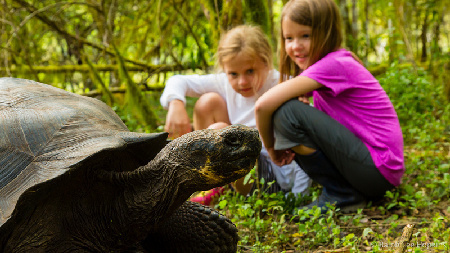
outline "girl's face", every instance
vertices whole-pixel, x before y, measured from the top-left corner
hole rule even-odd
[[[244,97],[250,97],[254,95],[262,86],[267,76],[268,70],[269,72],[269,68],[258,56],[256,59],[241,53],[227,61],[223,63],[223,68],[233,89]]]
[[[285,51],[289,56],[301,70],[305,70],[308,66],[311,37],[312,30],[310,26],[301,25],[293,21],[289,17],[284,17],[282,21],[282,27],[283,35],[285,46]]]

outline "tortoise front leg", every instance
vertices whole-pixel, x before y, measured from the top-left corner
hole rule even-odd
[[[142,243],[142,245],[147,252],[181,252],[186,253],[190,252],[197,253],[208,252],[233,253],[237,251],[237,243],[239,239],[236,226],[227,218],[212,208],[190,201],[186,201],[167,221],[162,224],[156,233],[150,233]]]

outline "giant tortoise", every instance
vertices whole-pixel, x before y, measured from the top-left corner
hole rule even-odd
[[[233,126],[220,130],[208,130],[194,131],[168,143],[166,133],[147,134],[130,132],[117,115],[105,104],[96,99],[76,95],[54,87],[25,79],[0,78],[0,252],[235,252],[237,247],[237,229],[227,218],[211,208],[187,201],[192,193],[224,185],[245,175],[254,165],[261,148],[261,143],[257,131],[243,126]]]

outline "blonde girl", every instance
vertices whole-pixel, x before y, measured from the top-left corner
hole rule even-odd
[[[339,9],[333,0],[290,0],[283,8],[281,19],[281,43],[284,49],[280,54],[280,84],[269,90],[259,98],[255,106],[256,122],[264,144],[272,160],[279,165],[287,164],[294,159],[312,179],[323,186],[322,194],[312,203],[301,208],[307,209],[317,205],[326,213],[327,204],[334,204],[343,211],[352,211],[364,207],[367,200],[381,198],[387,190],[399,185],[404,172],[403,151],[403,139],[397,115],[387,95],[378,82],[353,54],[341,47],[342,40]],[[303,103],[298,98],[313,96],[314,108]]]
[[[218,74],[198,75],[177,75],[172,77],[167,81],[165,89],[160,99],[162,106],[168,110],[166,118],[165,130],[169,133],[169,137],[175,138],[191,131],[192,127],[185,107],[186,101],[185,96],[199,97],[194,107],[193,124],[193,130],[209,128],[222,128],[232,124],[241,124],[251,127],[256,127],[254,115],[254,106],[258,97],[278,83],[279,72],[272,68],[272,51],[267,38],[259,27],[246,25],[242,25],[230,30],[222,37],[218,47],[216,57],[218,66],[223,72]],[[278,190],[291,191],[295,194],[305,193],[308,187],[309,179],[296,163],[280,167],[272,163],[264,147],[259,160],[261,172],[268,182],[276,179]],[[209,204],[212,196],[220,193],[222,189],[214,189],[203,197],[193,199],[191,200],[205,204]],[[237,181],[235,187],[237,191],[247,195],[251,185],[243,185],[241,180]]]

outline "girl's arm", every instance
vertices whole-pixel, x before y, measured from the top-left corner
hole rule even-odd
[[[168,109],[171,101],[176,99],[181,101],[186,105],[186,96],[191,97],[199,97],[204,94],[210,92],[214,92],[222,94],[227,81],[226,75],[222,73],[222,74],[194,75],[177,75],[170,77],[166,83],[165,87],[160,99],[160,102],[164,109]]]
[[[207,92],[215,92],[220,93],[223,86],[226,81],[226,76],[218,74],[212,74],[208,75],[176,75],[172,77],[167,81],[166,86],[160,99],[161,105],[168,110],[164,130],[169,133],[169,138],[175,138],[191,131],[190,119],[185,107],[186,103],[186,96],[193,97],[198,97]]]
[[[168,138],[176,138],[182,135],[191,131],[191,126],[190,119],[186,110],[184,102],[177,99],[175,99],[169,102],[169,108],[166,116],[166,120],[164,128],[164,131],[168,132],[169,134]]]
[[[272,116],[275,111],[284,103],[293,98],[295,98],[322,87],[321,84],[310,78],[302,76],[299,76],[281,83],[275,86],[262,95],[257,101],[255,105],[255,112],[256,124],[261,136],[262,140],[272,159],[276,163],[283,163],[282,159],[287,158],[280,155],[284,152],[274,152],[274,142]]]

